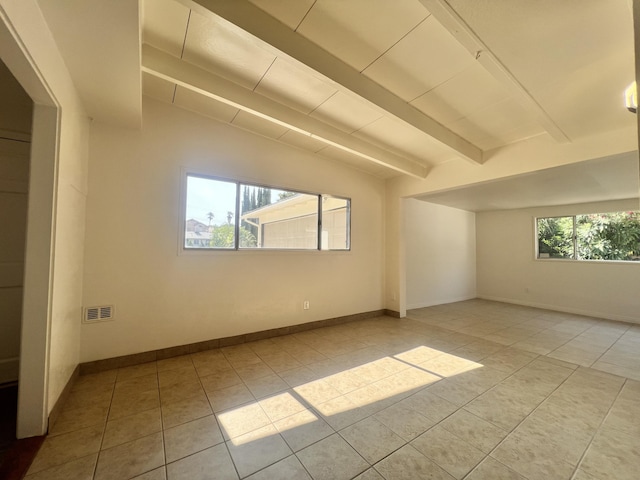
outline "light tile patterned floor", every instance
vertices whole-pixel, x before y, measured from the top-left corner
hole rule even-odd
[[[458,479],[475,480],[528,479],[619,480],[639,478],[640,460],[640,326],[485,301],[475,300],[410,311],[407,319],[377,318],[80,377],[61,415],[31,467],[27,480],[86,479],[300,479]]]

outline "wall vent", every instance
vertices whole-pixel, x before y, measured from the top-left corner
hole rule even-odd
[[[113,306],[107,305],[109,306],[103,306],[87,307],[84,309],[83,322],[86,323],[90,323],[104,321],[113,320],[114,314],[114,310]]]

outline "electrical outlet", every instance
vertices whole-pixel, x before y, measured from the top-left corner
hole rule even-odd
[[[309,310],[310,306],[310,304],[308,300],[305,300],[303,303],[303,309],[305,310]]]

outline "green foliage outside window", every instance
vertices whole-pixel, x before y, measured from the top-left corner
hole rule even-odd
[[[576,258],[582,260],[640,260],[640,212],[617,212],[604,214],[592,214],[564,217],[539,218],[537,222],[538,232],[538,252],[540,258]]]

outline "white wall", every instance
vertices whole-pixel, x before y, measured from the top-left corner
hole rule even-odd
[[[535,217],[607,212],[638,209],[638,200],[486,212],[476,213],[477,241],[477,281],[479,297],[612,319],[640,323],[640,296],[637,291],[640,284],[640,262],[596,262],[535,259]]]
[[[476,298],[476,258],[475,213],[413,199],[405,199],[403,203],[405,252],[406,256],[406,286],[407,308],[410,309]]]
[[[84,280],[84,306],[115,305],[115,321],[82,325],[82,361],[101,359],[379,309],[383,308],[383,229],[384,181],[340,164],[145,97],[143,108],[143,129],[139,133],[94,123],[91,128],[89,189]],[[299,190],[347,196],[352,199],[352,252],[208,252],[204,254],[178,254],[178,242],[181,171],[182,167],[225,177]],[[303,300],[310,300],[310,311],[302,310]]]

